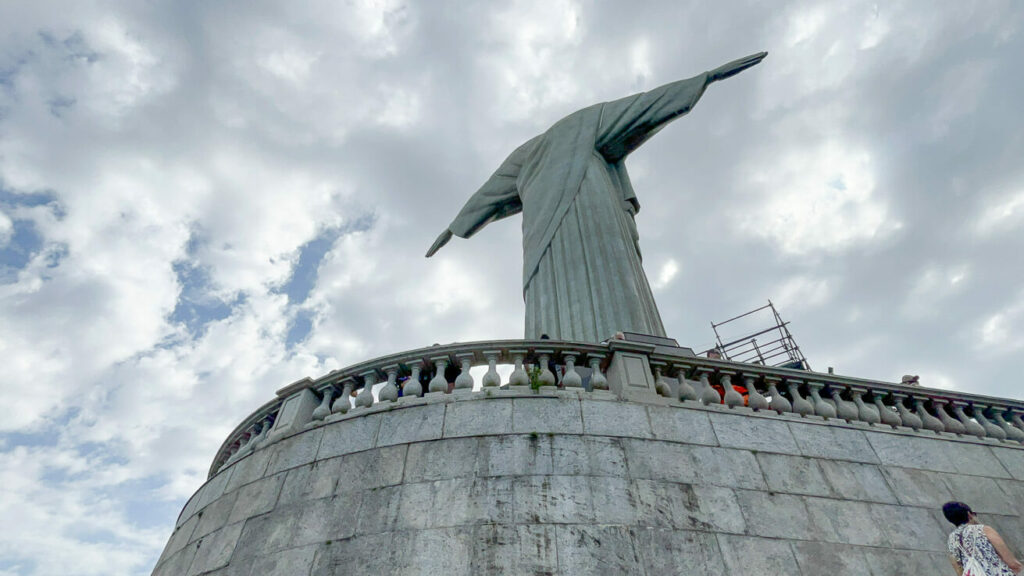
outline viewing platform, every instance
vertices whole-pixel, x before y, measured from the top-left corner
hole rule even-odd
[[[1010,541],[1024,543],[1024,402],[829,374],[704,358],[666,338],[631,337],[595,344],[542,340],[507,340],[438,345],[383,357],[289,385],[238,425],[215,454],[207,482],[187,503],[154,574],[674,574],[911,574],[950,571],[945,552],[947,527],[939,509],[946,500],[964,500]]]

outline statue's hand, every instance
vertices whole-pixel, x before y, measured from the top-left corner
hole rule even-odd
[[[767,52],[761,52],[756,54],[735,60],[708,72],[708,83],[728,78],[736,74],[759,63],[767,56]]]
[[[449,242],[453,235],[449,229],[445,229],[438,237],[427,252],[426,257],[430,257],[442,247]]]

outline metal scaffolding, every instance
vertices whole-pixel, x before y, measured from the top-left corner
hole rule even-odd
[[[809,364],[794,340],[788,328],[788,322],[783,320],[770,300],[767,305],[718,323],[710,322],[716,337],[717,345],[702,354],[716,351],[725,359],[733,361],[804,370],[810,370]],[[774,321],[774,325],[728,342],[723,342],[721,333],[719,329],[723,326],[751,316],[765,310],[770,310]]]

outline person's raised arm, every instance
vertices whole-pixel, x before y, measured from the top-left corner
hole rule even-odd
[[[669,122],[688,113],[702,96],[707,86],[713,82],[731,77],[763,60],[767,53],[761,52],[729,63],[691,78],[670,83],[648,91],[603,104],[596,144],[598,151],[610,162],[615,162],[625,157],[641,145]]]
[[[1019,573],[1024,566],[1015,557],[1009,548],[996,530],[987,525],[983,527],[983,532],[992,544],[996,551],[1000,557],[1014,573]]]

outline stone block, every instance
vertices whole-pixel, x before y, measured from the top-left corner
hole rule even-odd
[[[297,506],[297,516],[292,526],[290,546],[300,546],[319,543],[329,540],[341,540],[353,536],[360,511],[359,493],[353,497],[345,498],[334,496],[305,502]]]
[[[274,451],[268,448],[261,448],[256,450],[232,465],[232,473],[230,478],[226,485],[225,490],[227,492],[233,491],[240,487],[260,479],[264,477],[270,457]]]
[[[948,452],[952,442],[923,437],[892,434],[876,433],[867,435],[868,440],[882,464],[889,466],[896,466],[926,470],[949,472],[957,472],[957,467],[952,461]]]
[[[586,477],[566,476],[521,476],[513,478],[514,520],[517,524],[560,523],[588,523],[593,522],[592,502],[589,484]]]
[[[817,460],[825,477],[836,495],[840,497],[854,500],[896,504],[897,500],[878,466],[852,462]]]
[[[636,524],[637,520],[636,502],[631,490],[631,481],[624,477],[588,477],[593,513],[594,522],[598,524],[612,524],[631,525]]]
[[[153,576],[179,576],[187,573],[195,557],[198,550],[198,545],[195,543],[188,545],[172,554],[158,563],[153,572]]]
[[[889,545],[894,548],[902,548],[916,550],[942,552],[946,550],[947,533],[932,514],[933,510],[928,509],[878,504],[871,504],[872,515],[874,516],[876,525],[882,528],[888,536]]]
[[[184,548],[188,543],[192,541],[192,536],[200,519],[198,516],[193,516],[174,530],[165,547],[161,555],[158,563],[166,560]]]
[[[603,576],[633,576],[641,572],[640,560],[636,553],[628,528],[620,526],[592,526],[571,525],[556,527],[556,536],[560,574],[599,574]]]
[[[1015,504],[1015,514],[1024,517],[1024,481],[1020,481],[1007,479],[1001,479],[997,481],[1004,493],[1008,495]],[[1021,540],[1021,546],[1024,547],[1024,540]]]
[[[938,509],[946,502],[952,500],[952,496],[940,473],[913,469],[902,468],[894,467],[883,467],[882,471],[899,503],[908,506],[915,506]]]
[[[267,467],[266,475],[273,475],[285,470],[311,463],[316,458],[324,431],[322,427],[291,436],[277,443],[271,448],[272,452]]]
[[[478,438],[455,438],[411,444],[408,448],[405,467],[404,482],[410,483],[460,477],[472,477],[475,473],[478,450]]]
[[[789,542],[778,540],[755,537],[718,534],[717,538],[729,575],[760,576],[796,575],[800,572]]]
[[[212,502],[222,496],[235,471],[234,467],[231,467],[226,470],[220,472],[208,481],[201,489],[202,493],[195,509],[196,513],[200,511]]]
[[[394,410],[382,413],[382,419],[377,438],[377,447],[438,439],[442,437],[445,408],[445,404],[431,404]]]
[[[553,473],[561,475],[604,476],[627,477],[625,452],[618,438],[577,436],[569,435],[556,435],[551,438],[553,465]]]
[[[292,540],[293,529],[299,513],[299,508],[293,506],[283,510],[250,518],[244,522],[241,534],[236,544],[232,557],[232,565],[243,558],[251,562],[254,558],[288,548]]]
[[[471,563],[476,574],[497,574],[522,575],[556,574],[558,570],[557,549],[555,527],[550,525],[492,525],[478,525],[473,532],[473,547]]]
[[[849,544],[875,546],[888,546],[885,532],[879,528],[878,523],[885,520],[873,517],[869,503],[823,498],[808,497],[804,500],[814,525],[827,528],[816,539]],[[827,538],[832,534],[835,538]]]
[[[201,511],[197,517],[198,523],[189,541],[201,538],[225,526],[232,511],[237,493],[238,492],[226,494],[209,505]]]
[[[696,510],[690,509],[687,517],[693,528],[699,528],[703,525],[709,526],[712,531],[743,534],[746,530],[746,524],[735,493],[732,489],[723,487],[694,485],[692,489],[697,506]]]
[[[862,548],[819,542],[794,542],[792,546],[801,576],[878,576],[891,573],[873,573]],[[901,576],[905,574],[922,574],[922,572],[899,573],[895,572],[891,576]]]
[[[756,456],[769,490],[776,492],[821,496],[833,496],[831,486],[826,480],[816,460],[804,457],[765,453],[760,453]]]
[[[961,474],[984,476],[995,478],[1008,478],[1012,477],[1000,459],[995,455],[994,451],[999,448],[976,444],[975,443],[948,443],[944,448],[956,471]]]
[[[912,550],[897,550],[878,548],[863,548],[862,552],[872,574],[877,575],[893,576],[935,574],[953,574],[953,569],[945,555]]]
[[[727,488],[669,483],[645,480],[634,480],[632,488],[635,504],[638,525],[644,527],[667,528],[689,530],[720,531],[743,533],[745,525],[743,517],[733,492]]]
[[[253,561],[252,574],[263,576],[292,576],[309,574],[313,563],[316,546],[311,545],[299,548],[294,548],[257,558]]]
[[[190,568],[187,572],[188,576],[193,576],[210,572],[227,565],[237,545],[244,523],[237,523],[222,527],[206,536],[202,540],[197,546],[197,551]]]
[[[310,464],[292,469],[287,472],[278,501],[278,505],[286,505],[309,500],[324,498],[335,493],[338,478],[341,473],[340,469],[342,461],[341,457],[316,461]]]
[[[486,401],[449,402],[446,406],[443,434],[445,438],[453,437],[501,434],[507,434],[512,432],[512,401],[504,399],[494,399]]]
[[[467,477],[444,480],[428,483],[431,487],[427,520],[426,524],[430,527],[451,527],[483,523],[492,524],[511,524],[513,520],[513,477],[477,478]],[[403,493],[403,507],[405,501]]]
[[[363,535],[390,532],[396,529],[402,495],[403,486],[388,486],[383,488],[368,489],[361,492],[361,506],[356,528],[356,535]]]
[[[275,505],[285,478],[284,473],[279,475],[266,477],[256,482],[247,485],[239,489],[236,501],[228,520],[230,524],[242,521],[254,516],[266,513],[273,509]]]
[[[443,528],[425,530],[397,535],[393,560],[395,569],[382,572],[403,575],[419,575],[468,576],[472,574],[470,560],[475,544],[472,540],[472,528]]]
[[[820,458],[878,464],[879,460],[868,441],[866,434],[872,433],[834,426],[824,425],[818,425],[790,422],[789,425],[801,453],[805,456]]]
[[[397,574],[407,566],[395,564],[395,541],[392,533],[382,533],[323,543],[319,545],[309,576],[336,576],[345,574],[388,575]]]
[[[736,490],[736,497],[743,514],[749,534],[766,537],[804,540],[823,539],[835,541],[835,535],[828,530],[829,526],[823,526],[815,522],[809,513],[802,497],[790,495],[748,490]]]
[[[578,400],[556,398],[517,398],[512,400],[513,406],[513,431],[517,433],[530,433],[545,434],[550,433],[573,434],[581,434],[583,430],[582,418],[580,404]]]
[[[581,403],[584,433],[588,435],[602,435],[623,437],[652,438],[651,428],[645,405],[628,402],[618,402],[583,400]]]
[[[709,417],[720,446],[750,450],[799,455],[800,453],[795,440],[786,422],[778,420],[742,415],[711,413]]]
[[[359,417],[353,417],[323,427],[323,438],[316,459],[325,459],[370,449],[375,446],[382,416],[378,414],[370,414]]]
[[[553,470],[553,458],[552,437],[547,435],[530,434],[528,435],[485,437],[479,439],[478,474],[486,476],[531,475],[551,474]]]
[[[406,445],[398,445],[346,455],[340,458],[341,462],[338,468],[336,495],[345,495],[355,491],[370,489],[400,484],[402,481],[407,449]]]
[[[953,474],[943,474],[942,476],[952,495],[952,499],[968,503],[975,512],[984,513],[1005,514],[1009,511],[1015,511],[1015,502],[1002,490],[997,482],[991,478]]]
[[[692,531],[671,530],[639,527],[631,530],[636,549],[646,573],[650,576],[658,575],[681,574],[707,576],[725,576],[725,566],[714,534]]]
[[[989,449],[1011,476],[1017,480],[1024,481],[1024,449],[1019,448],[991,447]]]
[[[657,406],[649,405],[647,409],[653,437],[660,440],[714,446],[718,443],[707,412],[690,408],[680,407]]]
[[[751,489],[763,489],[767,486],[754,454],[749,451],[700,446],[692,446],[690,450],[692,461],[699,484]]]
[[[659,480],[691,484],[698,481],[700,471],[693,455],[694,447],[668,442],[622,439],[621,443],[625,453],[628,471],[631,478]]]

